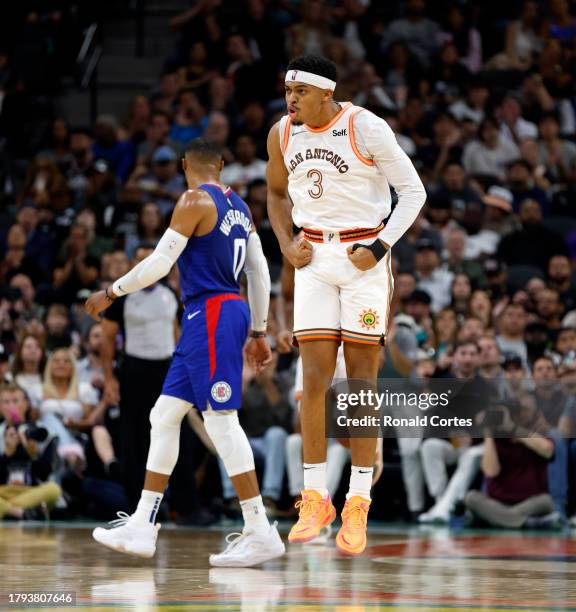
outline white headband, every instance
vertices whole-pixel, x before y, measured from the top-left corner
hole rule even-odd
[[[299,70],[290,70],[286,72],[285,83],[298,82],[308,84],[323,89],[335,90],[336,86],[336,82],[316,74]]]

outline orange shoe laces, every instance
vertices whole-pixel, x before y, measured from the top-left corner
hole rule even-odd
[[[295,507],[299,509],[299,522],[308,523],[313,522],[315,515],[319,512],[320,508],[319,505],[325,501],[323,499],[319,500],[312,499],[306,498],[308,499],[303,499],[296,502]]]
[[[368,508],[363,504],[357,504],[353,505],[347,505],[342,514],[342,519],[346,521],[346,527],[355,530],[364,530],[366,526],[367,520]]]

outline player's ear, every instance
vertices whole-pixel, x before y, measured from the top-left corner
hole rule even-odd
[[[220,161],[220,172],[224,169],[225,163],[223,157]]]
[[[185,157],[183,157],[182,160],[182,168],[185,173],[187,170],[187,161]]]

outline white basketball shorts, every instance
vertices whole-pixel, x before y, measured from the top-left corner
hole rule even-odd
[[[388,326],[393,288],[390,250],[376,266],[367,271],[358,270],[348,258],[347,249],[352,243],[312,243],[313,253],[311,263],[295,271],[294,320],[294,337],[297,343],[319,340],[343,341],[371,345],[384,344],[386,331]]]

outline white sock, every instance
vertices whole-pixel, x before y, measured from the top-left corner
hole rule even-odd
[[[354,496],[358,496],[371,501],[370,493],[373,475],[373,468],[353,466],[353,464],[351,471],[349,491],[345,499],[349,499]]]
[[[328,496],[326,472],[326,462],[321,463],[303,463],[304,475],[304,490],[314,490],[321,494],[324,499]]]
[[[245,527],[252,531],[267,532],[270,526],[263,503],[261,495],[245,500],[240,501]]]
[[[163,498],[163,494],[155,491],[143,490],[141,494],[141,497],[136,510],[132,517],[134,521],[140,524],[155,524],[156,516]]]

